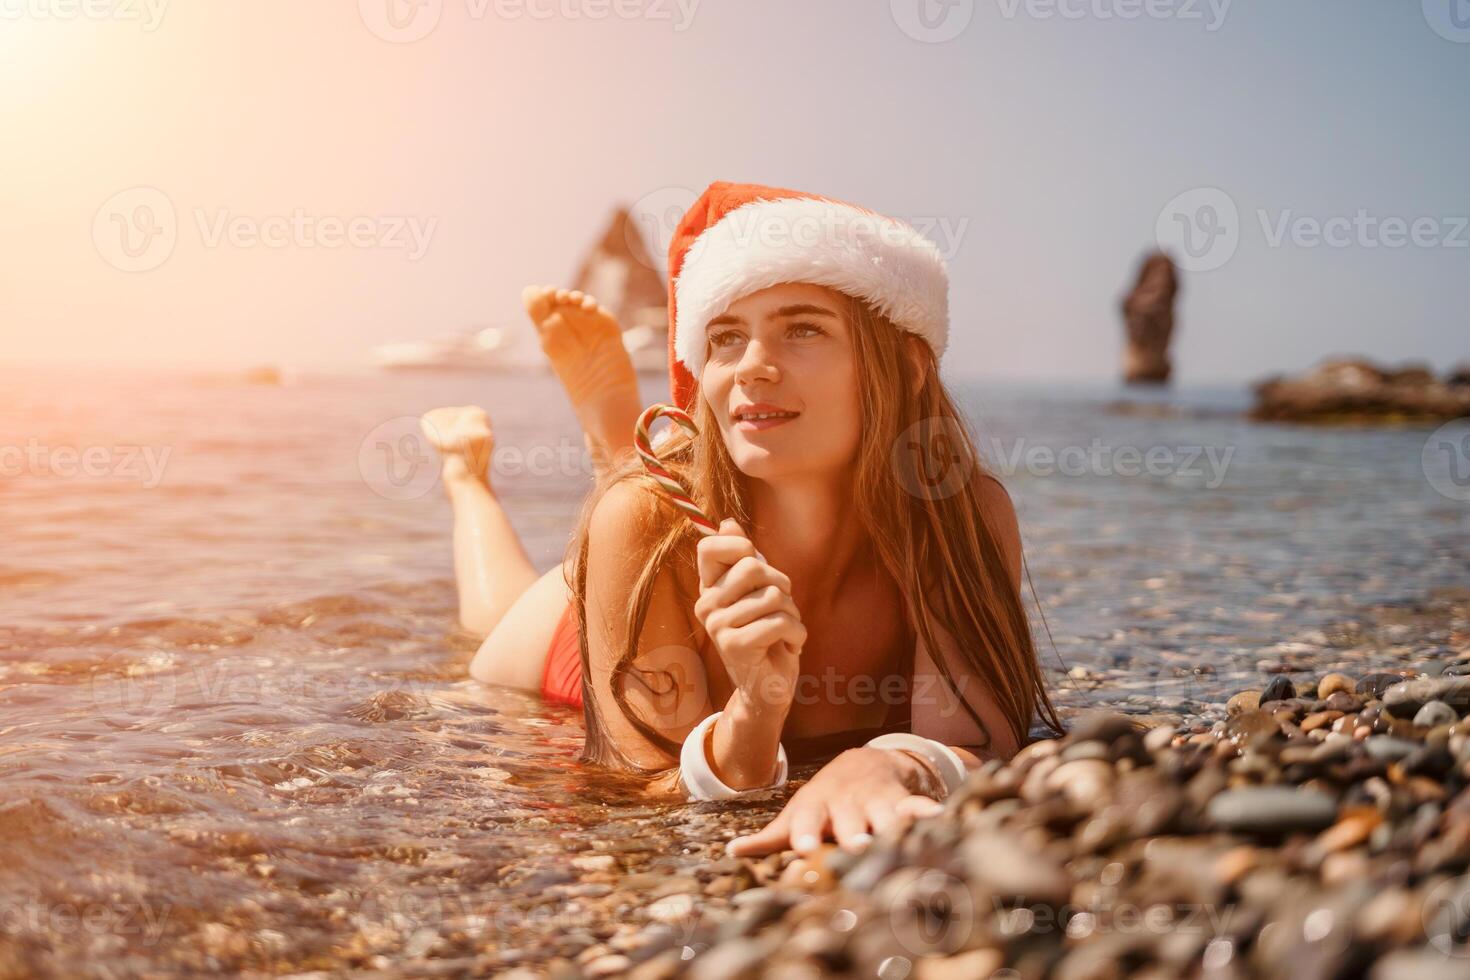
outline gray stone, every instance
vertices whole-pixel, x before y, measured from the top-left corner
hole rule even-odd
[[[1324,793],[1287,786],[1238,787],[1221,793],[1208,802],[1207,813],[1209,820],[1218,827],[1229,830],[1272,833],[1320,829],[1329,825],[1336,819],[1337,800]]]
[[[1431,728],[1443,724],[1452,724],[1459,720],[1458,714],[1454,708],[1440,700],[1431,700],[1423,705],[1413,717],[1413,724]]]

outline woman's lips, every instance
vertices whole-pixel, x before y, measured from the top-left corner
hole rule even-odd
[[[759,431],[773,428],[787,423],[794,420],[798,415],[795,414],[773,418],[737,418],[734,426],[741,431]]]

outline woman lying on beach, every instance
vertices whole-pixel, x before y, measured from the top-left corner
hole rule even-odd
[[[493,438],[487,417],[477,408],[443,408],[427,414],[425,429],[444,455],[444,479],[454,511],[454,552],[462,626],[486,637],[469,670],[481,682],[538,690],[546,699],[584,707],[587,732],[582,761],[644,774],[652,794],[680,799],[730,799],[784,784],[788,764],[826,762],[763,830],[730,843],[732,855],[815,850],[828,833],[845,849],[863,849],[876,833],[940,810],[937,801],[987,758],[1009,759],[1026,742],[1034,715],[1059,734],[1062,727],[1044,687],[1021,597],[1022,555],[1016,515],[1004,487],[986,472],[937,371],[947,332],[947,277],[937,249],[907,225],[845,203],[777,188],[718,182],[687,211],[670,247],[671,389],[700,430],[661,432],[653,450],[719,528],[702,534],[642,467],[632,442],[642,404],[617,322],[594,298],[575,291],[528,287],[523,300],[585,432],[597,476],[563,565],[537,576],[486,476]]]

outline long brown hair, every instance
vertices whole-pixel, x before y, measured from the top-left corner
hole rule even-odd
[[[862,438],[854,468],[856,513],[879,561],[901,591],[910,628],[920,633],[950,691],[964,691],[968,685],[955,683],[956,665],[944,662],[929,623],[934,616],[953,636],[966,673],[977,675],[999,704],[1019,746],[1028,743],[1031,720],[1039,711],[1044,725],[1057,735],[1064,729],[1046,690],[1026,612],[980,501],[981,483],[989,478],[964,419],[941,382],[932,347],[920,343],[925,371],[917,377],[905,351],[906,335],[865,302],[842,294],[848,301],[855,364],[859,379]],[[581,760],[650,775],[656,772],[633,763],[613,742],[601,720],[591,681],[585,607],[588,530],[592,512],[609,487],[626,480],[638,481],[658,503],[623,628],[624,647],[612,669],[611,688],[619,711],[644,737],[676,759],[681,745],[653,727],[630,708],[622,684],[635,671],[646,685],[648,673],[635,665],[639,639],[659,571],[671,565],[693,570],[698,533],[632,457],[605,475],[584,503],[574,535],[567,577],[578,619],[586,735]],[[697,396],[692,414],[700,433],[694,438],[681,429],[660,445],[657,455],[715,521],[731,516],[747,529],[752,525],[746,478],[734,465],[707,400]],[[909,450],[924,454],[939,452],[961,470],[961,478],[931,489],[920,476]],[[985,730],[975,706],[960,698],[971,718]],[[696,596],[684,596],[691,608]]]

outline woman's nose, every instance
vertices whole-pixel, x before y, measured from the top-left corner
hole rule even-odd
[[[771,353],[763,342],[752,338],[746,345],[736,369],[735,380],[742,383],[749,383],[757,380],[772,381],[778,380],[779,370]]]

